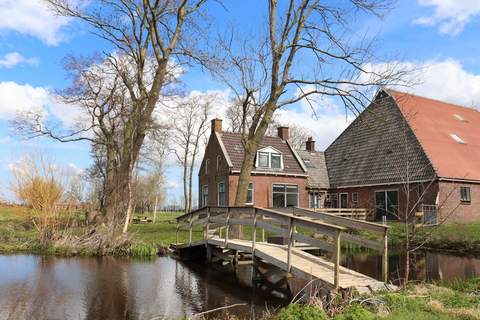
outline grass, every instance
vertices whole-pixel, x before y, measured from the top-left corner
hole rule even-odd
[[[375,297],[359,296],[355,297],[346,302],[342,299],[331,305],[327,315],[324,310],[314,305],[290,305],[280,311],[275,318],[280,320],[299,319],[305,320],[316,319],[353,320],[372,320],[376,319],[399,320],[415,319],[420,320],[480,319],[480,298],[477,291],[459,291],[444,287],[423,284],[412,287],[405,291],[395,292],[380,292]]]
[[[84,255],[89,256],[99,254],[97,248],[93,248],[86,246],[74,248],[67,243],[43,244],[39,242],[39,233],[35,227],[28,209],[21,207],[14,207],[0,206],[0,253],[7,254],[23,252],[32,253],[67,256],[72,255]],[[155,255],[158,251],[159,246],[166,246],[175,241],[176,224],[170,222],[181,213],[157,213],[157,223],[153,224],[138,225],[134,224],[129,226],[129,231],[131,243],[127,245],[122,245],[111,249],[107,254],[117,255],[146,256]],[[69,236],[79,236],[85,233],[86,227],[82,226],[84,218],[82,212],[69,216],[70,220],[76,222],[72,225],[74,226],[62,231],[68,231]],[[201,230],[196,228],[193,236],[200,238],[202,234]],[[180,238],[184,241],[188,235],[183,233]]]
[[[456,251],[461,252],[464,254],[480,254],[480,221],[466,224],[445,224],[433,227],[434,226],[425,226],[419,228],[413,244],[422,242],[425,238],[426,240],[424,247],[440,251]],[[405,238],[404,225],[399,222],[390,222],[389,224],[390,228],[388,234],[389,247],[394,248],[401,248]],[[366,237],[373,236],[366,232],[362,232]]]

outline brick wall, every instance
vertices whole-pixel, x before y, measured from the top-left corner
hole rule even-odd
[[[203,186],[208,185],[209,189],[208,206],[217,206],[218,202],[218,194],[217,190],[219,182],[225,182],[226,200],[228,199],[229,190],[228,175],[229,170],[227,162],[223,155],[219,144],[215,135],[212,134],[205,150],[205,155],[199,170],[199,207],[202,207],[202,203],[203,195],[202,197]],[[208,174],[206,174],[205,169],[207,158],[209,163]],[[217,171],[217,156],[220,156],[220,165]]]
[[[298,185],[298,193],[299,191],[298,199],[300,207],[308,207],[308,193],[306,189],[307,179],[306,177],[294,177],[276,176],[256,175],[252,175],[250,180],[254,185],[254,202],[255,206],[264,207],[272,207],[272,185],[276,183],[283,184],[291,184]],[[230,175],[229,180],[229,204],[233,206],[235,199],[236,191],[239,175]]]
[[[348,208],[366,208],[369,212],[369,220],[374,220],[375,202],[375,193],[378,191],[394,190],[398,191],[399,201],[399,212],[406,212],[407,194],[405,191],[405,186],[400,184],[394,184],[390,185],[371,186],[348,188],[340,188],[328,191],[331,193],[348,193]],[[421,184],[410,184],[410,193],[408,203],[409,201],[411,207],[417,203],[431,204],[435,204],[438,188],[437,183],[425,183]],[[352,201],[352,193],[358,192],[358,201],[355,205]],[[422,197],[422,201],[418,202],[419,197]]]
[[[473,221],[480,221],[480,184],[444,182],[442,180],[439,184],[439,208],[441,219],[448,219],[448,222],[465,223]],[[460,187],[470,187],[471,203],[462,203],[460,196]]]

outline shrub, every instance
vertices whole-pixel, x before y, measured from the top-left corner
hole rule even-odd
[[[324,311],[316,307],[306,305],[290,304],[290,305],[281,310],[277,316],[277,320],[324,320],[328,319]]]
[[[338,315],[333,319],[337,320],[373,320],[378,318],[371,312],[361,306],[357,304],[354,304],[345,309],[342,313],[343,314]]]

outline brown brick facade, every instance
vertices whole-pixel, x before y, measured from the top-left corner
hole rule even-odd
[[[439,184],[439,208],[441,219],[448,219],[449,222],[466,223],[480,220],[480,184],[466,183],[458,183],[442,181]],[[466,187],[470,188],[470,192],[471,202],[461,202],[460,193],[460,187]]]

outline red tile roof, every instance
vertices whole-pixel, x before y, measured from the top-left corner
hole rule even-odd
[[[480,180],[480,112],[474,109],[460,106],[440,101],[392,90],[386,90],[395,100],[407,120],[428,157],[432,163],[439,177],[444,178],[475,180]],[[453,135],[459,137],[464,143],[458,143]]]

